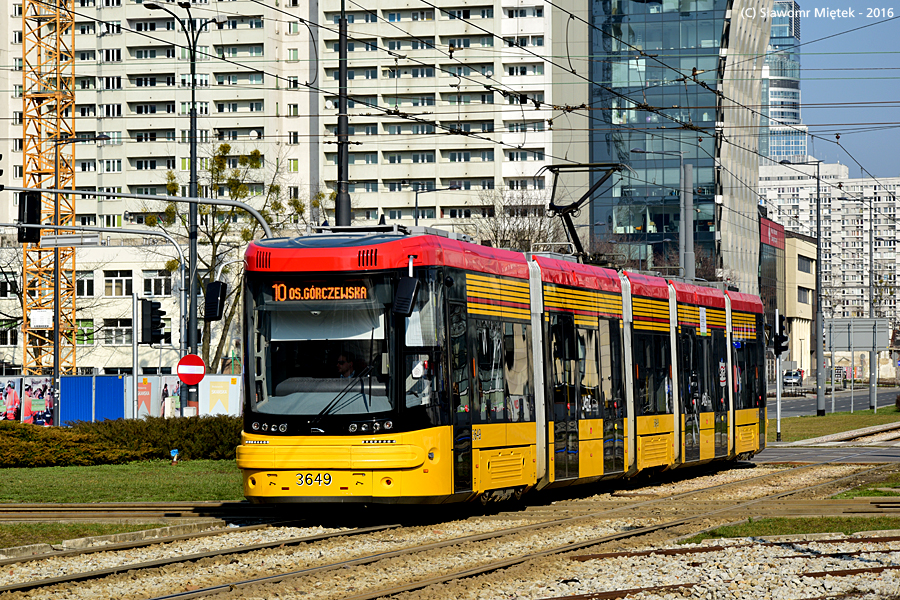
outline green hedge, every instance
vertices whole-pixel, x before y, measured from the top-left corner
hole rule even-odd
[[[243,423],[240,417],[218,416],[206,416],[169,419],[154,417],[132,420],[109,420],[92,423],[78,422],[69,427],[41,427],[0,420],[0,467],[83,466],[105,464],[119,464],[133,461],[168,458],[172,449],[178,449],[180,460],[195,459],[234,460]]]

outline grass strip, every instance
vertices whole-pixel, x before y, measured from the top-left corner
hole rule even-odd
[[[713,539],[823,533],[840,533],[848,535],[856,532],[900,529],[900,517],[799,517],[795,518],[777,518],[751,519],[744,523],[726,526],[685,539],[680,543],[699,543],[706,539]]]
[[[165,524],[108,524],[86,523],[13,523],[0,525],[0,548],[7,548],[41,543],[58,544],[65,540],[132,532],[165,527]]]
[[[804,416],[781,419],[782,442],[788,442],[797,441],[879,425],[883,425],[900,421],[900,413],[895,406],[879,408],[877,414],[870,410],[858,410],[853,413],[847,412],[829,413],[822,417],[814,416]],[[769,406],[769,414],[767,436],[768,442],[775,442],[776,436],[775,408],[773,401]]]
[[[845,499],[859,497],[892,497],[900,496],[900,472],[895,472],[889,474],[879,481],[867,483],[858,487],[837,494],[831,497],[837,499]]]
[[[10,468],[3,471],[4,483],[0,490],[0,503],[78,503],[113,502],[243,501],[241,474],[233,460],[196,460],[180,462],[174,465],[167,461],[152,461],[136,462],[120,465],[106,465],[83,467]]]

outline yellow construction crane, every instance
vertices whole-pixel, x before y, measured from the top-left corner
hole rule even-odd
[[[74,68],[74,0],[23,0],[23,117],[24,187],[39,189],[46,188],[75,189],[73,164],[75,135],[74,124],[75,89]],[[75,374],[75,253],[73,247],[47,248],[25,243],[23,247],[23,375],[47,375],[57,366],[60,374]],[[41,222],[46,224],[73,225],[75,218],[75,196],[44,193],[41,204]],[[48,324],[47,317],[58,311],[58,352],[54,351],[53,321]],[[65,231],[45,231],[55,235]]]

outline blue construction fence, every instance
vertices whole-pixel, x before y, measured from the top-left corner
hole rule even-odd
[[[182,385],[177,376],[163,375],[138,375],[138,398],[134,399],[131,376],[99,375],[94,376],[62,376],[60,382],[60,393],[55,392],[52,377],[6,377],[3,381],[2,401],[2,418],[46,426],[71,424],[76,421],[98,421],[112,419],[158,416],[170,417],[226,414],[236,416],[242,413],[242,381],[240,375],[207,375],[198,386],[198,402],[181,402]]]

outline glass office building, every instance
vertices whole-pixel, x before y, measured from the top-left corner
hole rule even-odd
[[[770,38],[766,58],[766,73],[763,82],[762,100],[764,117],[762,124],[768,126],[761,128],[760,154],[777,162],[785,159],[806,160],[807,152],[807,128],[801,124],[800,53],[801,18],[803,14],[798,3],[793,0],[775,0],[772,13]],[[762,164],[772,164],[763,159]]]
[[[680,224],[680,162],[693,165],[694,236],[697,249],[714,257],[720,277],[754,294],[758,287],[759,226],[757,217],[758,141],[760,83],[770,25],[772,0],[751,1],[738,10],[727,0],[608,0],[592,3],[592,96],[591,163],[622,163],[630,166],[599,189],[590,203],[594,238],[638,247],[637,255],[677,249]]]

